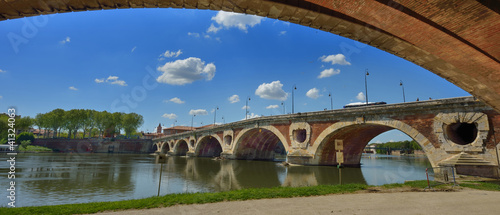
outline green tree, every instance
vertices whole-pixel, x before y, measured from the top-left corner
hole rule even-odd
[[[59,109],[55,109],[48,113],[47,112],[47,117],[48,125],[53,131],[53,138],[59,136],[60,129],[64,127],[65,123],[65,119],[64,118],[65,114],[65,110],[58,108]]]
[[[45,132],[43,136],[44,138],[47,134],[48,135],[47,129],[49,126],[48,115],[46,114],[38,113],[35,118],[34,120],[34,124],[38,127],[39,133],[40,135],[44,129],[45,131]]]
[[[112,114],[112,119],[113,125],[112,123],[112,128],[114,128],[114,131],[113,136],[115,136],[114,134],[116,133],[118,136],[123,128],[123,118],[125,114],[120,112],[116,112]]]
[[[128,114],[124,114],[122,124],[125,131],[127,137],[131,137],[129,136],[139,127],[144,123],[143,117],[141,115],[134,113],[130,113]]]
[[[106,111],[102,111],[104,112],[99,112],[97,113],[95,118],[96,124],[96,128],[97,128],[99,132],[99,136],[102,137],[105,130],[111,126],[112,122],[112,114]]]
[[[83,121],[85,117],[85,113],[83,110],[79,109],[73,109],[66,112],[65,113],[64,117],[66,122],[65,126],[68,131],[68,138],[71,138],[72,133],[73,135],[73,139],[76,139],[76,136],[78,131],[82,126],[82,121]]]
[[[27,116],[23,117],[16,119],[16,129],[22,131],[29,131],[29,130],[33,124],[33,120],[34,121],[31,117]]]

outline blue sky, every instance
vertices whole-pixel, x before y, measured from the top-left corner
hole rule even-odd
[[[267,18],[205,10],[179,9],[122,9],[99,11],[66,13],[3,21],[0,24],[0,107],[5,113],[8,108],[14,106],[19,114],[33,116],[59,108],[67,110],[76,108],[140,113],[146,121],[140,130],[152,132],[159,122],[169,127],[174,124],[190,126],[193,113],[195,126],[212,124],[214,120],[213,110],[218,107],[216,123],[237,121],[245,118],[245,102],[249,96],[249,116],[266,116],[283,114],[283,101],[287,112],[291,112],[291,95],[294,84],[295,112],[319,111],[330,107],[330,92],[332,96],[334,109],[342,108],[345,104],[364,101],[364,73],[368,68],[368,96],[370,101],[384,101],[388,103],[403,103],[402,89],[399,83],[403,81],[407,101],[469,96],[468,93],[432,73],[401,58],[361,43],[329,33],[295,24]],[[404,135],[394,132],[376,138],[371,142],[405,139]]]

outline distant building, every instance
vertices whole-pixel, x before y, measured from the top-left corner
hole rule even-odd
[[[164,127],[162,135],[170,135],[180,133],[193,130],[198,128],[194,128],[186,126],[173,126],[175,127],[165,128]]]

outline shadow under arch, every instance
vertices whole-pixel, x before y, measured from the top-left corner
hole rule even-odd
[[[165,154],[170,151],[170,147],[168,142],[163,142],[161,145],[160,152],[164,154]]]
[[[205,136],[201,138],[200,139],[197,143],[195,147],[195,156],[202,157],[219,157],[223,150],[222,149],[222,142],[218,136],[214,135],[208,135],[210,136]]]
[[[188,144],[185,139],[181,139],[176,142],[173,148],[173,151],[174,155],[185,156],[189,150]]]
[[[284,137],[279,130],[272,126],[263,126],[258,128],[244,129],[238,136],[235,141],[234,151],[234,155],[236,159],[260,160],[274,160],[276,155],[281,154],[286,155],[289,149],[289,147]]]
[[[372,121],[368,120],[364,123],[348,122],[335,123],[323,131],[316,140],[311,150],[314,154],[314,158],[317,160],[319,165],[337,165],[335,142],[336,139],[343,140],[343,147],[344,165],[349,166],[359,166],[363,150],[370,140],[385,132],[396,129],[406,134],[421,146],[426,155],[435,150],[429,140],[417,130],[401,121],[389,119],[391,120]],[[434,161],[428,156],[429,161],[432,167],[436,167],[435,161]]]

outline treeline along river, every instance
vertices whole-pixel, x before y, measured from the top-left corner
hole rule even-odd
[[[238,189],[258,187],[295,186],[309,186],[323,184],[337,184],[356,183],[374,185],[378,185],[390,183],[401,183],[407,180],[422,180],[426,178],[425,171],[430,165],[425,157],[419,157],[368,155],[363,157],[361,161],[361,168],[344,168],[340,169],[330,166],[284,166],[279,162],[272,162],[245,160],[215,160],[208,158],[184,157],[168,157],[162,165],[155,156],[144,154],[62,153],[26,153],[17,155],[16,162],[16,207],[29,206],[52,205],[104,201],[113,201],[157,196],[161,170],[161,177],[160,195],[172,193],[199,192],[215,192]],[[3,162],[0,167],[1,173],[9,172],[7,162]],[[1,177],[0,185],[7,186],[9,182],[8,177]],[[7,206],[8,198],[0,198],[1,206]],[[5,186],[2,192],[3,196],[8,196]]]

